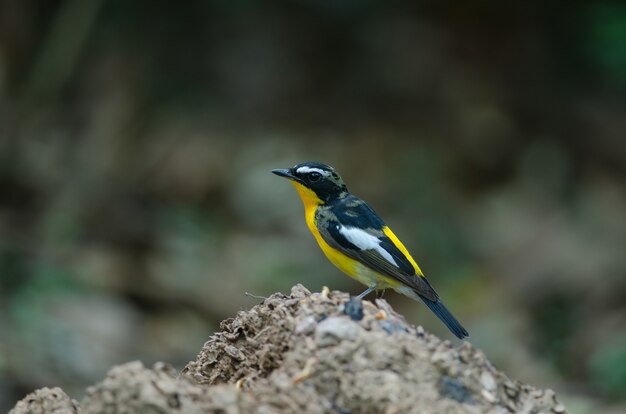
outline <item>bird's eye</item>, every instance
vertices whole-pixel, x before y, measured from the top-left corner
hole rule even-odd
[[[311,172],[309,175],[309,181],[314,182],[319,181],[320,177],[321,179],[321,174],[317,172]]]

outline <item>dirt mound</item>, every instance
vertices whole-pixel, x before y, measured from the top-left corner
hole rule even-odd
[[[87,395],[79,405],[71,400],[59,389],[54,389],[56,404],[46,397],[51,390],[43,389],[31,394],[17,404],[12,413],[129,413],[133,412],[236,413],[486,413],[565,413],[564,407],[557,402],[552,390],[542,390],[511,380],[493,367],[481,352],[466,342],[456,349],[451,344],[408,324],[382,300],[361,302],[341,292],[312,293],[299,285],[293,288],[290,295],[274,294],[250,310],[239,312],[236,317],[222,322],[221,329],[208,340],[195,361],[190,362],[179,375],[165,364],[158,364],[150,370],[137,361],[113,368],[102,382],[88,389]]]
[[[53,414],[80,413],[77,401],[73,400],[61,389],[57,387],[53,388],[44,387],[33,392],[17,403],[11,412],[12,413],[45,414]]]

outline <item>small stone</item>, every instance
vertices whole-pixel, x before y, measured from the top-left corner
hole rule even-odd
[[[508,401],[506,404],[507,409],[511,412],[514,413],[518,412],[516,405],[513,401]]]
[[[517,397],[518,393],[517,389],[513,388],[509,388],[505,386],[505,392],[508,397],[513,398]]]
[[[516,384],[512,381],[508,379],[507,379],[503,382],[503,386],[507,389],[515,389],[516,391],[517,387]]]
[[[543,397],[545,392],[544,390],[540,389],[535,389],[531,394],[534,398],[539,399]]]
[[[399,332],[408,332],[408,331],[407,327],[402,324],[398,321],[393,320],[389,319],[384,319],[386,320],[381,320],[380,319],[379,324],[382,329],[389,334],[393,334]]]
[[[458,380],[458,379],[443,375],[438,384],[439,393],[444,397],[457,401],[461,403],[474,404],[475,401],[471,393],[462,381]]]
[[[296,284],[298,285],[293,286],[291,290],[291,297],[301,299],[311,295],[311,292],[301,284]]]
[[[495,403],[496,401],[496,397],[490,392],[486,390],[482,390],[481,393],[481,394],[486,401],[490,403]]]
[[[318,346],[326,346],[338,344],[341,340],[348,340],[353,341],[358,337],[362,330],[362,329],[355,321],[341,317],[328,317],[317,325],[315,333],[315,340]]]
[[[225,353],[234,359],[238,361],[242,361],[245,359],[245,355],[239,349],[234,346],[230,345],[227,345],[223,348]]]
[[[307,316],[298,322],[294,330],[295,333],[301,335],[308,335],[314,331],[317,323],[313,316]]]
[[[363,319],[364,314],[363,310],[362,301],[357,297],[351,297],[349,301],[344,306],[343,312],[353,320],[358,321]]]
[[[492,374],[487,371],[483,371],[480,377],[480,381],[482,385],[486,390],[490,391],[494,391],[496,388],[496,382]]]
[[[445,362],[447,362],[449,358],[449,355],[444,352],[436,352],[434,353],[433,353],[430,359],[432,363],[438,366],[443,366]]]
[[[461,370],[460,370],[458,365],[454,364],[452,364],[448,366],[447,365],[446,370],[447,374],[453,377],[460,377],[460,374]]]

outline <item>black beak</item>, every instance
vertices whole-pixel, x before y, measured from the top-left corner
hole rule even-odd
[[[275,169],[271,171],[274,174],[283,177],[294,180],[297,180],[297,178],[292,174],[290,169]]]

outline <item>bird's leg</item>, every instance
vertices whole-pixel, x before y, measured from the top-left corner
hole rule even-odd
[[[370,287],[356,297],[359,299],[362,299],[370,293],[376,290],[377,286],[375,285]]]
[[[377,291],[377,297],[378,299],[382,299],[385,293],[386,289],[381,289],[383,290]]]

